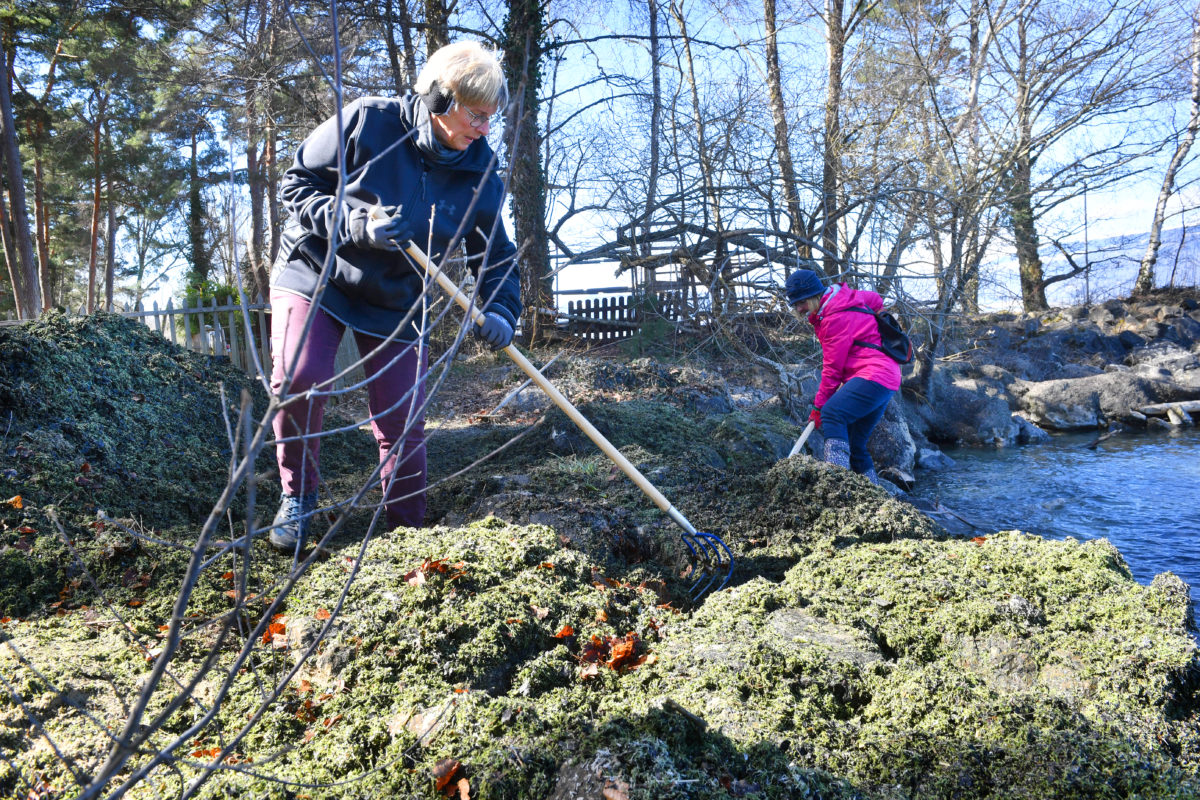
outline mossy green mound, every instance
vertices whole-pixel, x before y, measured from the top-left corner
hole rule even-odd
[[[430,506],[441,525],[362,538],[355,523],[288,589],[292,561],[256,541],[250,548],[199,554],[210,560],[182,605],[176,603],[196,532],[222,487],[229,458],[213,428],[225,429],[214,373],[201,373],[188,404],[209,405],[203,463],[218,476],[190,517],[169,498],[177,472],[198,466],[167,464],[148,472],[162,500],[159,536],[139,540],[112,526],[93,526],[96,505],[138,518],[106,495],[71,493],[82,445],[52,419],[66,410],[35,366],[70,357],[78,370],[106,359],[82,357],[87,338],[64,320],[46,322],[40,358],[13,357],[2,373],[6,392],[25,393],[7,442],[34,430],[57,429],[65,440],[61,457],[22,455],[3,496],[25,492],[29,504],[5,507],[0,565],[55,558],[55,569],[10,573],[54,602],[26,599],[28,615],[0,622],[0,796],[75,796],[99,768],[160,659],[174,612],[183,638],[164,678],[146,699],[149,715],[171,711],[108,786],[110,791],[167,746],[172,754],[126,792],[135,798],[194,791],[191,796],[278,798],[437,797],[438,783],[474,798],[939,798],[1200,797],[1197,648],[1188,631],[1188,588],[1170,574],[1141,587],[1109,543],[1047,540],[1014,532],[970,540],[949,537],[925,515],[860,478],[804,457],[780,460],[776,450],[796,432],[777,412],[703,415],[673,403],[687,371],[653,365],[570,367],[563,372],[615,395],[585,403],[585,412],[699,529],[722,535],[738,562],[729,588],[688,606],[685,552],[674,525],[619,471],[587,444],[562,443],[569,423],[552,412],[537,426],[437,430],[429,446],[436,479],[525,433],[478,468],[434,486]],[[354,429],[321,449],[346,496],[364,481],[376,459],[366,435]],[[94,324],[132,355],[109,369],[135,373],[164,346],[104,317]],[[87,474],[133,469],[101,406],[75,428],[112,437]],[[165,382],[135,403],[162,404],[163,436],[186,437],[198,425]],[[96,397],[113,406],[131,385],[109,375]],[[61,477],[71,478],[59,497],[34,491]],[[654,389],[651,398],[618,397],[637,392],[642,380]]]
[[[224,359],[182,350],[139,322],[109,313],[76,318],[56,311],[25,325],[0,327],[0,401],[4,459],[0,480],[0,518],[0,616],[25,616],[50,598],[72,605],[89,602],[97,588],[142,592],[151,580],[177,581],[192,542],[228,483],[241,412],[256,422],[267,410],[266,390]],[[324,454],[333,471],[355,460],[355,469],[372,459],[361,435],[338,436]],[[231,499],[229,517],[244,521],[246,495],[243,488]],[[279,492],[273,479],[258,487],[258,503],[272,505]],[[139,535],[182,545],[151,555]],[[269,449],[256,462],[259,473],[269,476],[275,467]],[[118,524],[100,521],[101,513]],[[222,531],[228,539],[238,532]]]
[[[550,798],[559,784],[620,788],[629,798],[726,797],[728,785],[761,797],[1186,797],[1196,790],[1195,645],[1183,631],[1186,603],[1167,580],[1149,588],[1133,582],[1113,548],[1102,542],[1054,542],[1012,532],[976,542],[922,540],[815,547],[777,583],[757,578],[718,594],[690,613],[663,606],[654,586],[609,573],[543,526],[513,526],[491,519],[458,528],[403,530],[336,553],[313,568],[285,604],[281,638],[260,645],[234,681],[215,722],[184,749],[211,757],[224,742],[238,770],[215,774],[197,796],[432,796],[438,764],[456,759],[473,798]],[[122,692],[131,692],[148,668],[144,653],[118,626],[78,614],[5,626],[14,648],[0,656],[5,674],[55,740],[79,748],[77,765],[98,764],[105,739],[82,718],[83,711],[118,724]],[[23,710],[0,702],[6,750],[61,791],[73,783],[37,737],[17,734]],[[222,672],[218,669],[155,741],[160,747],[200,718]],[[235,740],[246,720],[310,645],[314,653],[256,726]],[[178,667],[182,676],[194,669],[213,633],[197,621]],[[149,648],[165,609],[124,612]],[[166,783],[193,778],[198,756],[179,764]],[[615,661],[611,644],[630,642],[630,659]],[[322,638],[327,609],[339,611]],[[15,786],[11,771],[0,785]]]
[[[0,407],[6,408],[6,446],[11,468],[5,475],[5,489],[21,494],[34,505],[58,504],[66,508],[100,507],[113,516],[139,516],[152,526],[165,526],[194,518],[196,505],[209,504],[228,478],[231,436],[222,407],[235,416],[245,390],[252,398],[251,414],[265,411],[266,396],[261,387],[221,358],[200,356],[173,345],[141,323],[115,315],[97,314],[81,318],[50,312],[32,324],[0,328]]]

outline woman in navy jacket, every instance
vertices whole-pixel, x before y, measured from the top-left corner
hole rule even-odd
[[[400,248],[412,239],[435,260],[461,244],[476,278],[484,322],[474,332],[494,349],[509,345],[521,308],[516,252],[500,219],[505,192],[486,136],[495,115],[507,102],[506,84],[497,58],[474,42],[460,42],[436,50],[419,75],[415,93],[402,98],[366,97],[348,104],[340,114],[322,123],[303,141],[282,180],[282,200],[288,213],[272,285],[273,392],[290,396],[309,394],[286,405],[273,419],[283,496],[269,539],[276,548],[290,551],[302,545],[318,501],[320,431],[337,349],[346,328],[352,329],[365,362],[371,423],[378,445],[388,526],[420,526],[424,521],[426,474],[423,409],[427,353],[423,297],[425,274]],[[306,333],[305,321],[314,302],[319,306]]]

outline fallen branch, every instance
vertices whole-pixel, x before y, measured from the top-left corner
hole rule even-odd
[[[1142,414],[1149,416],[1159,416],[1168,414],[1171,409],[1188,413],[1200,413],[1200,400],[1186,401],[1180,402],[1155,404],[1142,407],[1137,410]]]

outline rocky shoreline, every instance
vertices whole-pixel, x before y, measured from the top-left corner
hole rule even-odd
[[[218,362],[178,351],[135,323],[104,315],[75,321],[53,316],[33,326],[0,329],[0,400],[8,410],[0,520],[0,797],[72,797],[101,764],[162,651],[164,626],[181,613],[182,641],[150,710],[171,712],[133,757],[133,767],[185,733],[186,744],[127,795],[147,798],[195,784],[193,797],[446,797],[575,800],[719,798],[1180,798],[1200,796],[1200,659],[1191,626],[1188,586],[1168,572],[1142,586],[1107,541],[1057,541],[1017,532],[959,537],[903,499],[805,455],[785,458],[800,427],[784,409],[802,400],[813,363],[811,345],[798,344],[790,383],[763,367],[723,373],[703,362],[561,357],[551,373],[591,420],[699,529],[723,536],[737,561],[730,587],[690,604],[688,562],[677,528],[559,414],[520,386],[512,367],[487,354],[457,362],[430,417],[430,528],[364,535],[370,513],[350,511],[343,532],[270,615],[277,588],[292,563],[260,542],[233,553],[212,549],[185,609],[176,606],[192,547],[229,469],[233,431],[224,418],[238,392],[261,414],[263,392]],[[889,465],[923,474],[946,442],[1006,445],[1094,413],[1094,426],[1139,426],[1134,410],[1196,398],[1195,307],[1162,303],[1096,322],[1099,311],[981,319],[956,331],[956,354],[936,362],[930,383],[943,399],[923,404],[914,379],[890,424],[901,458]],[[353,495],[376,458],[370,435],[352,426],[321,445],[333,498]],[[220,535],[235,539],[251,498],[240,494]],[[269,452],[262,462],[257,517],[271,512]],[[266,690],[297,669],[276,701]]]

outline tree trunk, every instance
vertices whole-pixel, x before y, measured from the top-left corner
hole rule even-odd
[[[211,266],[204,240],[204,209],[198,165],[198,132],[193,130],[191,138],[191,153],[189,175],[189,201],[187,225],[188,229],[191,269],[187,283],[188,287],[199,287],[208,280]]]
[[[511,176],[509,181],[516,242],[521,250],[521,273],[522,295],[525,307],[524,328],[526,341],[532,344],[544,338],[542,309],[553,309],[553,296],[546,227],[546,192],[539,123],[542,50],[545,32],[542,10],[538,0],[510,0],[504,51],[511,98],[516,102],[515,114],[510,114],[509,119],[515,122],[516,130],[511,133],[506,130]]]
[[[403,96],[415,81],[415,65],[413,61],[413,55],[411,33],[412,21],[408,12],[407,0],[385,0],[384,9],[384,23],[386,51],[392,79],[392,90],[396,97]],[[396,43],[396,29],[401,32],[401,44]]]
[[[1178,143],[1175,152],[1168,165],[1156,205],[1147,246],[1141,262],[1133,293],[1144,294],[1152,290],[1155,284],[1155,269],[1161,242],[1161,233],[1164,222],[1167,203],[1174,192],[1175,177],[1190,149],[1200,128],[1200,7],[1193,13],[1192,28],[1189,49],[1189,57],[1191,69],[1191,109],[1188,123],[1183,136]]]
[[[438,49],[449,43],[449,12],[445,0],[425,0],[426,39],[427,53],[431,55]],[[510,30],[518,31],[523,34],[525,32],[510,26]],[[510,16],[513,3],[510,1]]]
[[[775,145],[779,164],[785,202],[789,219],[789,230],[797,237],[803,237],[803,220],[799,202],[793,161],[790,149],[789,128],[782,88],[781,72],[777,40],[775,0],[763,0],[766,38],[767,90],[773,117]]]
[[[267,92],[264,99],[263,118],[263,158],[262,171],[266,186],[267,225],[269,242],[265,268],[266,282],[258,291],[265,300],[269,295],[270,273],[279,251],[282,220],[279,197],[279,174],[275,117],[276,112],[273,101],[274,92]],[[279,47],[279,26],[273,23],[269,32],[269,50],[273,58],[277,55]],[[257,298],[255,294],[251,294],[249,298],[250,302],[255,302]]]
[[[415,26],[410,13],[407,0],[398,0],[399,24],[403,46],[404,68],[404,79],[406,87],[410,87],[416,82],[417,70],[415,58],[416,50],[412,35]]]
[[[35,234],[34,238],[43,302],[43,309],[49,309],[53,304],[53,283],[49,252],[49,220],[45,200],[45,182],[43,152],[43,146],[39,138],[35,144],[34,167],[34,202]]]
[[[0,190],[0,242],[3,246],[6,270],[13,290],[14,304],[18,317],[21,316],[20,296],[17,288],[20,284],[21,278],[19,267],[19,260],[11,231],[6,194]],[[4,154],[0,153],[0,160],[6,161],[6,158],[2,158]]]
[[[47,110],[56,80],[57,64],[64,51],[64,43],[60,39],[46,69],[45,85],[33,120],[29,125],[29,134],[34,150],[34,182],[35,230],[34,241],[41,284],[43,308],[48,309],[55,304],[55,270],[50,260],[50,221],[45,199],[45,143],[47,139],[46,121],[50,115]]]
[[[268,219],[269,247],[266,268],[266,283],[260,290],[265,299],[269,293],[270,271],[278,254],[280,242],[281,214],[279,203],[279,180],[276,136],[272,109],[268,108],[265,121],[264,140],[264,159],[263,168],[267,187],[266,198]],[[251,302],[255,301],[252,295]]]
[[[824,272],[831,277],[839,273],[837,223],[839,209],[841,141],[840,116],[840,103],[842,91],[842,77],[846,39],[843,21],[843,0],[825,0],[825,17],[827,60],[827,80],[823,132],[822,205],[822,223],[821,234]]]
[[[643,256],[648,256],[652,249],[649,240],[651,234],[656,201],[660,166],[660,147],[659,134],[661,129],[662,111],[661,71],[659,54],[660,40],[658,23],[659,9],[657,0],[647,0],[649,20],[652,90],[649,134],[650,140],[649,168],[646,201],[642,227],[643,241],[640,251]],[[649,275],[644,278],[649,282]]]
[[[43,309],[43,299],[30,231],[20,150],[11,96],[12,58],[7,53],[5,74],[0,77],[0,131],[3,135],[4,158],[9,195],[9,225],[13,238],[9,269],[18,316],[24,319],[36,319]]]
[[[725,303],[725,286],[717,277],[725,258],[725,243],[721,237],[723,226],[720,198],[716,189],[712,154],[708,142],[704,111],[701,103],[690,38],[681,0],[672,0],[671,9],[680,32],[685,63],[683,69],[690,90],[698,159],[700,166],[704,195],[703,212],[702,216],[704,229],[711,232],[715,239],[710,260],[713,275],[705,279],[709,290],[712,307],[715,312]]]
[[[93,123],[92,150],[94,172],[93,182],[92,211],[89,232],[88,283],[86,308],[89,315],[95,311],[96,306],[98,259],[103,181],[101,150],[101,128],[107,98],[98,94],[93,96],[97,99],[96,116]]]
[[[1030,185],[1031,175],[1031,166],[1027,157],[1018,157],[1012,171],[1008,201],[1011,227],[1014,237],[1024,309],[1027,313],[1042,311],[1048,308],[1045,291],[1043,266],[1039,254],[1039,239],[1034,218]]]
[[[1014,236],[1024,311],[1028,313],[1046,310],[1048,306],[1045,295],[1044,272],[1039,253],[1039,243],[1032,200],[1032,102],[1027,45],[1027,17],[1023,13],[1017,20],[1018,41],[1016,85],[1016,108],[1018,135],[1010,175],[1008,201],[1011,228]]]
[[[264,232],[266,227],[265,210],[266,181],[263,160],[258,153],[262,137],[258,122],[259,115],[253,90],[248,90],[245,103],[247,181],[250,204],[250,229],[244,274],[248,279],[246,289],[251,297],[267,293],[266,289],[269,278],[265,261],[266,249]]]
[[[111,179],[107,183],[107,226],[105,257],[105,311],[114,312],[114,306],[116,255],[117,217],[113,187]]]

